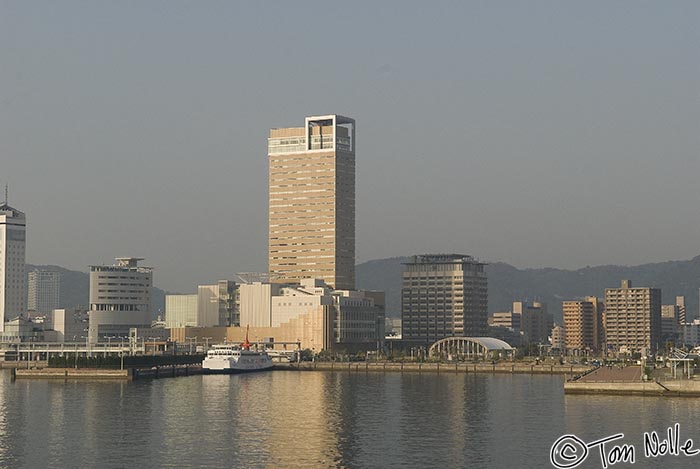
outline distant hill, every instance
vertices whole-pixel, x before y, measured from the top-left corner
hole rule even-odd
[[[61,276],[60,285],[60,308],[72,308],[80,306],[87,308],[89,301],[89,274],[84,272],[69,270],[59,266],[51,265],[34,265],[26,264],[27,272],[36,269],[60,272]],[[164,316],[165,304],[165,291],[158,288],[153,288],[152,301],[154,312],[154,320],[160,310]]]
[[[677,294],[686,296],[688,317],[692,319],[697,315],[700,284],[700,255],[691,260],[644,264],[637,266],[619,266],[609,265],[570,270],[548,268],[532,269],[519,269],[506,263],[494,262],[487,266],[489,289],[489,312],[508,311],[513,301],[534,300],[546,302],[557,320],[561,320],[561,302],[590,295],[604,296],[605,288],[618,287],[621,279],[630,279],[634,285],[662,288],[662,301],[666,304],[673,303]],[[408,256],[367,261],[356,266],[357,287],[361,289],[381,290],[386,292],[387,316],[400,317],[401,305],[401,281],[402,263],[408,261]],[[87,273],[68,270],[58,266],[41,266],[27,265],[28,270],[35,268],[61,272],[61,307],[88,306],[89,277]],[[154,287],[153,298],[154,314],[164,311],[165,291]]]
[[[674,303],[676,295],[686,296],[687,314],[690,319],[696,317],[700,284],[700,256],[687,261],[672,261],[631,266],[619,266],[609,265],[570,270],[548,268],[532,269],[519,269],[503,262],[494,262],[487,266],[489,289],[489,312],[509,310],[513,301],[534,300],[546,302],[557,320],[561,320],[561,302],[590,295],[604,296],[604,289],[619,286],[621,279],[631,279],[633,286],[648,286],[662,289],[662,300],[664,304]],[[387,316],[400,317],[400,301],[402,262],[407,262],[408,256],[368,261],[357,266],[356,273],[358,288],[386,291]]]

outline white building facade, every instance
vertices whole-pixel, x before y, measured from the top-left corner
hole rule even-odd
[[[138,266],[138,262],[143,258],[124,257],[126,258],[116,258],[116,264],[109,266],[90,266],[89,319],[89,336],[92,343],[97,342],[99,338],[128,335],[130,328],[150,328],[152,320],[152,268]]]
[[[9,321],[25,313],[26,309],[27,289],[25,259],[26,237],[26,217],[24,213],[11,207],[6,202],[0,205],[0,331],[4,331],[5,322]]]
[[[27,306],[28,310],[43,315],[48,316],[54,309],[58,309],[60,304],[60,272],[40,270],[34,270],[28,273],[28,293]]]

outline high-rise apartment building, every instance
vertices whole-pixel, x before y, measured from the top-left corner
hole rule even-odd
[[[116,264],[111,266],[90,266],[89,315],[89,336],[92,343],[97,342],[99,337],[104,337],[112,335],[128,335],[130,328],[146,328],[151,326],[152,318],[152,267],[137,266],[141,258],[125,257],[116,259]]]
[[[5,323],[26,312],[27,289],[25,258],[26,234],[26,217],[24,213],[9,206],[6,201],[0,205],[0,331],[4,331]],[[7,199],[7,190],[5,198]]]
[[[633,288],[630,280],[622,280],[620,288],[606,288],[605,312],[606,318],[606,341],[608,349],[615,351],[640,352],[653,352],[659,349],[661,333],[661,290],[656,288],[641,287]]]
[[[59,309],[60,297],[60,272],[40,270],[34,270],[28,273],[28,293],[27,306],[28,310],[43,315],[48,315],[55,309]]]
[[[485,264],[469,256],[457,254],[447,255],[423,255],[413,256],[412,260],[404,264],[402,296],[402,336],[404,340],[427,342],[433,342],[446,337],[457,336],[477,337],[486,335],[488,330],[487,277],[484,270]]]
[[[269,173],[269,271],[273,282],[298,283],[304,278],[320,279],[333,288],[350,290],[354,289],[355,249],[355,120],[338,115],[306,117],[304,127],[271,129],[268,141]]]
[[[602,321],[603,303],[597,298],[592,296],[580,301],[563,301],[562,306],[564,323],[564,327],[566,331],[566,350],[574,354],[596,353],[602,349],[604,333],[603,332]]]
[[[564,326],[566,333],[566,350],[574,354],[582,354],[586,352],[591,352],[595,348],[594,339],[594,328],[595,316],[594,307],[592,303],[588,301],[563,301],[562,307]]]

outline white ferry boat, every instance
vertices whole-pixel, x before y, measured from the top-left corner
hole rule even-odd
[[[246,332],[246,337],[245,342],[239,345],[229,344],[213,345],[202,362],[202,371],[207,374],[214,373],[239,373],[268,370],[272,368],[273,364],[271,359],[265,351],[250,350],[251,345],[248,340],[248,332]]]

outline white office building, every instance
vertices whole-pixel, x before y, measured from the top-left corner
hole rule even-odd
[[[109,266],[90,266],[89,317],[89,336],[92,343],[114,336],[128,336],[130,328],[150,328],[152,320],[152,267],[137,266],[141,258],[125,257],[116,259],[116,264]]]
[[[6,201],[0,205],[0,331],[5,331],[5,323],[25,313],[26,309],[27,291],[25,257],[26,233],[26,217],[24,213],[9,206]]]
[[[197,294],[178,294],[166,295],[165,328],[188,327],[205,327],[238,325],[238,317],[236,303],[236,283],[229,280],[221,280],[215,284],[209,285],[199,285]]]
[[[47,316],[55,309],[59,309],[60,297],[60,272],[40,270],[34,270],[28,273],[28,293],[27,306],[28,310],[38,314]]]

